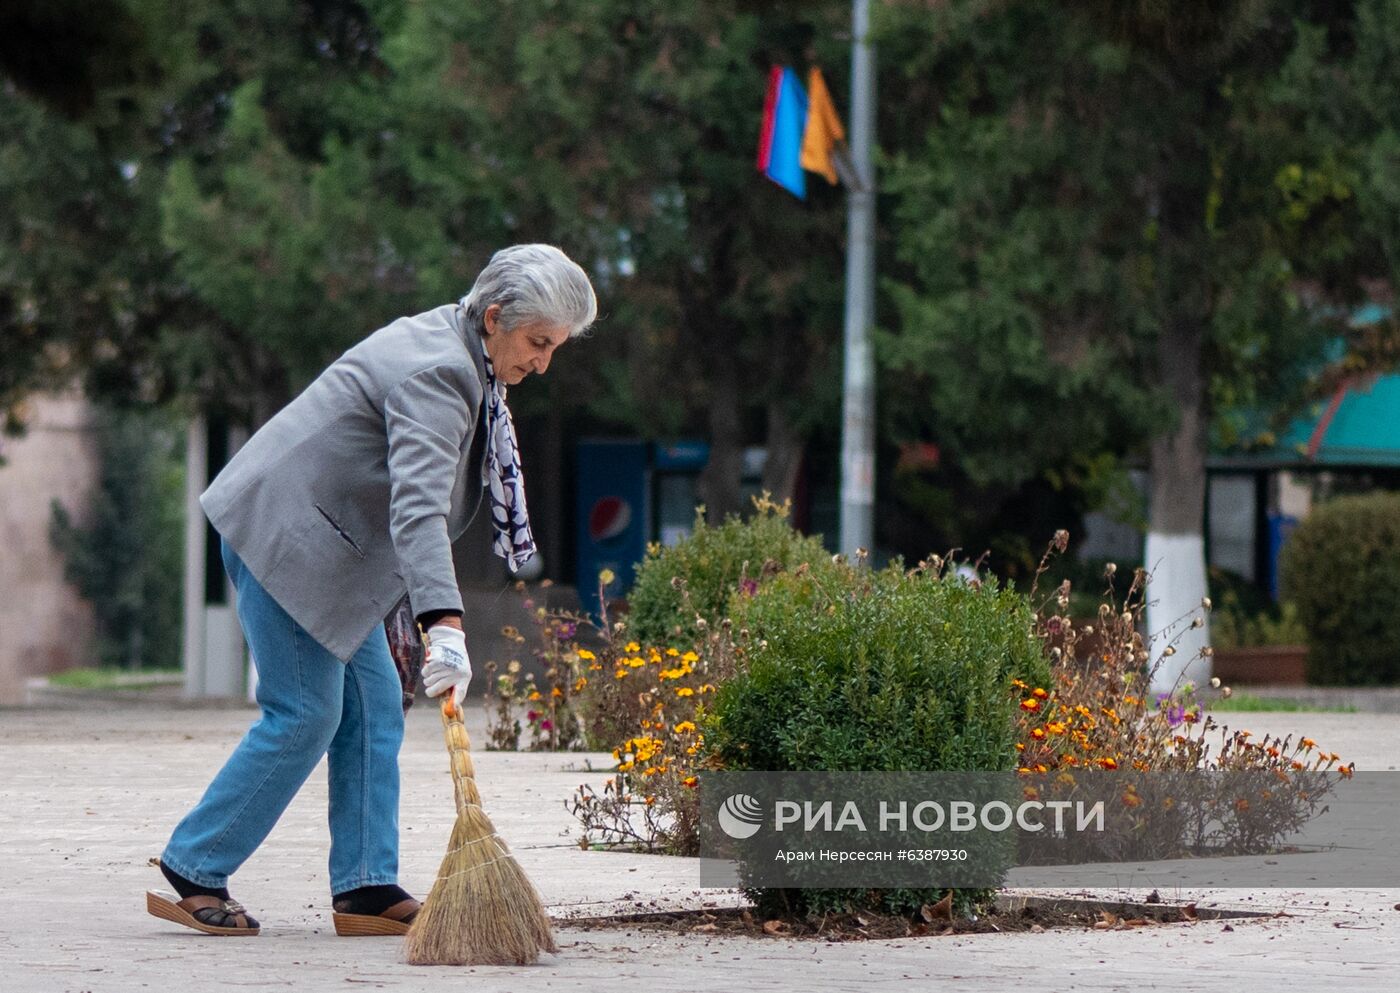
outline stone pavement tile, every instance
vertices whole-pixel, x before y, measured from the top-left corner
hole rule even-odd
[[[100,993],[215,986],[259,990],[519,990],[523,988],[609,990],[640,980],[647,990],[909,989],[911,979],[946,990],[1041,989],[1306,990],[1343,985],[1350,991],[1393,990],[1400,952],[1400,891],[1342,890],[1162,893],[1292,913],[1293,917],[1235,922],[1227,933],[1217,921],[1131,932],[1050,932],[839,944],[557,927],[562,952],[526,969],[423,969],[403,965],[396,939],[337,939],[328,925],[324,770],[316,772],[269,839],[234,880],[234,893],[264,922],[264,933],[254,939],[216,939],[189,932],[144,914],[143,889],[164,884],[147,860],[158,854],[172,825],[195,800],[254,715],[250,710],[68,709],[0,712],[0,888],[12,901],[0,927],[0,993]],[[577,831],[563,802],[579,782],[601,783],[610,757],[598,754],[482,753],[474,754],[486,808],[557,916],[732,902],[736,894],[700,889],[692,860],[581,851],[572,843]],[[441,859],[454,815],[436,716],[427,708],[412,712],[403,758],[403,881],[414,892],[424,893]],[[1383,715],[1249,714],[1255,734],[1295,727],[1368,768],[1388,768],[1400,719]],[[1335,718],[1323,740],[1315,718]],[[471,720],[476,742],[482,741],[479,715]]]

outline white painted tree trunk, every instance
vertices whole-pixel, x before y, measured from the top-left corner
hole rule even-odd
[[[1211,678],[1211,659],[1200,654],[1209,643],[1208,616],[1202,606],[1202,599],[1207,596],[1207,579],[1203,537],[1199,534],[1169,534],[1150,531],[1146,539],[1145,564],[1152,576],[1148,591],[1147,624],[1150,637],[1152,664],[1157,666],[1150,679],[1153,694],[1175,692],[1191,681],[1198,689]],[[1192,628],[1192,622],[1199,617],[1206,621],[1200,628]],[[1173,654],[1163,657],[1169,644],[1174,650]]]

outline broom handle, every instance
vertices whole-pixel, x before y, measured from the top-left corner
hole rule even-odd
[[[458,814],[464,814],[468,806],[481,806],[481,798],[474,780],[474,767],[469,753],[470,741],[463,722],[461,709],[455,705],[453,695],[449,693],[444,696],[440,711],[449,757]]]

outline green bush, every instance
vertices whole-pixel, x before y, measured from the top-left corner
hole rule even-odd
[[[831,557],[818,538],[803,536],[790,526],[787,508],[755,497],[756,512],[748,521],[731,514],[720,526],[708,526],[698,512],[693,533],[673,547],[651,546],[636,572],[636,580],[628,596],[628,636],[644,644],[690,644],[696,642],[695,612],[714,625],[722,618],[730,596],[745,579],[759,581],[766,566],[768,570],[793,568],[804,562],[817,566],[830,563]],[[673,580],[681,578],[692,608],[690,612],[683,611],[683,592]]]
[[[182,437],[168,415],[103,409],[96,438],[100,468],[89,519],[79,524],[57,500],[51,505],[50,540],[65,559],[65,577],[92,604],[97,623],[97,659],[102,665],[126,669],[173,668],[180,665],[184,522],[184,473],[178,456]]]
[[[1032,634],[1033,615],[1025,598],[990,581],[978,586],[922,570],[905,573],[898,563],[879,571],[843,565],[826,570],[776,574],[751,594],[737,593],[730,606],[747,662],[718,689],[706,727],[707,750],[727,769],[789,771],[1003,771],[1013,769],[1020,731],[1014,679],[1048,687],[1051,675],[1039,642]],[[943,897],[943,890],[754,890],[748,893],[764,911],[812,913],[845,908],[910,913]],[[990,896],[980,891],[958,893],[963,907]]]
[[[1307,669],[1309,682],[1321,685],[1371,685],[1400,683],[1400,608],[1400,495],[1378,493],[1338,498],[1318,506],[1303,520],[1284,546],[1280,564],[1284,596],[1296,605],[1310,648]]]

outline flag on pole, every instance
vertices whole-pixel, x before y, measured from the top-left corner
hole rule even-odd
[[[758,154],[758,168],[771,180],[801,199],[805,199],[805,178],[800,160],[803,137],[808,116],[808,99],[793,69],[775,66],[770,72],[765,104],[763,124]]]
[[[846,139],[845,131],[819,68],[813,66],[808,73],[808,108],[800,155],[800,164],[804,169],[821,174],[833,186],[838,182],[837,169],[833,153]]]

